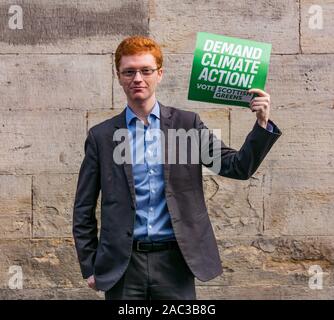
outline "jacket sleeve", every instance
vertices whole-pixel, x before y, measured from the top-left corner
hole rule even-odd
[[[195,127],[199,130],[200,144],[200,156],[201,164],[205,166],[218,175],[234,179],[245,180],[249,179],[255,172],[273,145],[280,136],[282,134],[279,128],[269,119],[269,123],[273,126],[273,132],[268,131],[259,125],[256,121],[251,132],[247,136],[240,150],[238,151],[225,145],[223,141],[219,140],[205,125],[196,113],[195,120]]]
[[[100,189],[100,170],[98,158],[97,145],[93,134],[90,129],[85,142],[85,154],[79,173],[79,174],[73,212],[73,234],[81,270],[83,277],[87,278],[93,274],[95,257],[98,243],[97,234],[97,222],[95,212]]]

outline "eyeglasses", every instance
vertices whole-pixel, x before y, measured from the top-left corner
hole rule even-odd
[[[119,73],[123,76],[127,78],[133,78],[136,74],[138,71],[143,77],[147,77],[153,74],[155,71],[160,69],[161,68],[152,69],[148,68],[144,68],[142,69],[132,70],[134,69],[125,70]]]

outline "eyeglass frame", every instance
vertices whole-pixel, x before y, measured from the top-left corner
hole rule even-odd
[[[154,69],[152,68],[145,68],[145,67],[141,69],[131,70],[126,70],[128,71],[132,71],[135,73],[131,76],[124,75],[126,71],[118,72],[120,74],[124,77],[128,79],[131,79],[135,77],[138,71],[140,73],[142,77],[148,77],[152,75],[153,75],[154,72],[161,69],[161,67],[158,67]],[[143,75],[142,70],[148,70],[152,71],[152,73],[148,75]]]

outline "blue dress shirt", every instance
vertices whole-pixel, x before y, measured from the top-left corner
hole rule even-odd
[[[165,196],[164,173],[161,158],[161,144],[159,139],[160,127],[160,107],[157,101],[148,117],[148,126],[144,125],[143,121],[138,118],[136,114],[132,111],[131,107],[127,105],[126,110],[126,121],[129,134],[129,138],[132,161],[132,166],[136,199],[136,216],[134,230],[134,239],[146,241],[166,241],[175,240],[175,237],[171,222],[170,214],[169,214]]]

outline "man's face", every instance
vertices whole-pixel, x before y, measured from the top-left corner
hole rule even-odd
[[[139,54],[127,56],[122,56],[120,63],[118,76],[119,82],[123,89],[129,101],[133,101],[140,102],[147,100],[154,95],[157,85],[161,81],[162,77],[163,70],[161,69],[155,71],[150,75],[144,75],[138,72],[131,77],[127,76],[121,73],[128,70],[157,69],[157,65],[155,59],[153,55],[149,53],[142,53],[144,54]]]

